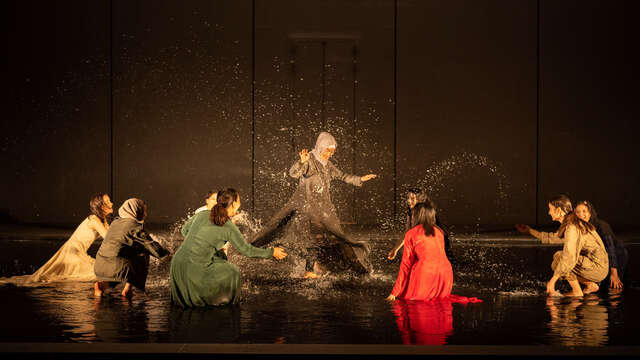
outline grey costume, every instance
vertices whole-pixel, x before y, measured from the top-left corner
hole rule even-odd
[[[94,268],[97,280],[101,282],[127,282],[139,289],[144,290],[149,266],[149,255],[159,258],[168,255],[168,251],[150,237],[148,233],[143,229],[144,203],[138,199],[129,199],[122,206],[119,211],[120,216],[113,221],[97,253]]]
[[[360,187],[362,183],[359,176],[345,174],[329,161],[321,159],[320,155],[327,147],[336,146],[335,139],[329,134],[324,132],[319,135],[316,146],[306,162],[297,161],[290,167],[289,176],[300,179],[298,187],[291,198],[265,225],[262,230],[252,237],[251,242],[254,246],[263,246],[273,240],[273,236],[278,229],[286,224],[297,214],[305,216],[309,220],[309,225],[329,232],[343,242],[341,246],[343,254],[359,272],[367,273],[371,271],[371,265],[367,256],[369,250],[366,243],[355,240],[343,231],[330,195],[330,186],[331,180],[336,179]]]

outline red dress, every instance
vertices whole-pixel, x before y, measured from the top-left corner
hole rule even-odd
[[[436,298],[447,298],[452,301],[461,303],[482,302],[476,298],[469,298],[451,294],[453,282],[453,274],[451,265],[446,255],[444,247],[444,233],[439,227],[434,227],[434,235],[426,236],[422,225],[418,225],[409,230],[405,235],[403,256],[396,282],[391,294],[398,299],[413,300],[428,300]]]

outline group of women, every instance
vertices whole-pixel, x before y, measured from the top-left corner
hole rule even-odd
[[[546,292],[551,295],[557,295],[556,282],[561,279],[566,279],[573,290],[567,296],[580,296],[598,291],[600,287],[600,283],[608,277],[609,288],[616,289],[621,289],[623,285],[622,281],[628,260],[628,253],[622,243],[617,240],[609,224],[598,217],[593,204],[587,201],[580,201],[574,210],[570,199],[564,195],[559,195],[551,199],[548,204],[548,213],[552,220],[561,223],[560,228],[555,232],[543,232],[532,229],[529,225],[519,224],[515,226],[520,232],[529,234],[541,240],[542,243],[554,243],[563,244],[563,249],[555,253],[551,267],[554,272],[552,278],[548,281]],[[583,289],[580,284],[585,285]]]
[[[301,246],[313,247],[313,240],[320,238],[319,231],[332,236],[340,242],[343,254],[356,270],[367,274],[371,269],[368,244],[353,238],[342,229],[330,196],[330,181],[336,179],[357,186],[376,177],[374,173],[360,177],[343,173],[329,161],[338,145],[330,134],[324,132],[319,135],[313,151],[302,150],[290,170],[290,176],[299,179],[299,186],[290,200],[266,224],[263,229],[247,241],[232,220],[241,205],[239,192],[230,188],[207,194],[206,203],[180,228],[185,240],[171,259],[170,274],[171,299],[174,304],[185,307],[216,306],[235,302],[239,299],[240,274],[236,266],[227,261],[227,250],[230,245],[244,256],[280,260],[288,256],[282,247],[262,247],[273,240],[273,233],[297,215],[312,229],[310,239],[301,239]],[[131,296],[133,287],[144,290],[149,266],[149,255],[160,258],[170,254],[143,229],[148,209],[142,200],[133,198],[125,201],[118,211],[118,217],[109,224],[114,205],[107,194],[98,194],[89,201],[91,214],[80,224],[71,237],[40,269],[31,275],[12,277],[12,281],[29,282],[66,280],[96,280],[93,293],[99,298],[108,288],[123,283],[122,296]],[[557,280],[566,279],[572,288],[571,297],[597,291],[601,281],[610,275],[610,288],[621,288],[628,255],[621,243],[617,241],[609,225],[597,217],[594,206],[587,201],[579,202],[575,212],[567,196],[558,196],[549,202],[549,216],[562,224],[555,233],[539,232],[526,225],[515,225],[519,231],[533,235],[544,243],[563,243],[563,249],[554,255],[552,266],[554,274],[547,284],[547,293],[554,295]],[[388,259],[393,260],[404,245],[402,259],[396,282],[387,300],[403,299],[412,300],[447,299],[454,302],[481,302],[479,299],[452,295],[453,276],[449,237],[436,215],[435,204],[419,189],[410,189],[407,198],[408,207],[404,237],[399,240],[388,253]],[[307,256],[305,278],[317,278],[317,257]],[[87,249],[99,237],[104,238],[94,261],[87,253]]]

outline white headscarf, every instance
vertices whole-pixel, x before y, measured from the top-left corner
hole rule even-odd
[[[126,218],[133,219],[139,222],[143,222],[145,215],[145,203],[140,199],[134,198],[130,198],[124,202],[122,206],[118,209],[118,214],[120,218]]]
[[[335,139],[332,135],[327,132],[321,132],[318,136],[315,147],[312,151],[312,153],[318,161],[320,161],[323,165],[323,166],[327,164],[327,160],[324,160],[321,155],[326,149],[331,147],[335,148],[337,147],[337,143]]]

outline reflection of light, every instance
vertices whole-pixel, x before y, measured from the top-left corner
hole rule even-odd
[[[446,344],[446,337],[451,334],[453,329],[452,306],[451,301],[447,299],[435,299],[430,301],[409,301],[397,300],[393,302],[393,311],[396,317],[396,322],[404,344],[418,344],[441,345]]]
[[[584,298],[549,298],[547,301],[547,307],[551,318],[549,324],[552,342],[557,339],[561,345],[572,346],[601,346],[606,345],[608,338],[608,317],[607,308],[600,304],[600,299],[595,295],[591,295]]]

